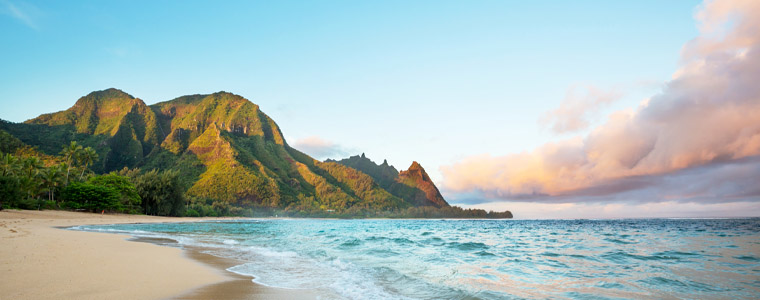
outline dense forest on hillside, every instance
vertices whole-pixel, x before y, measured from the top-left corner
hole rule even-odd
[[[143,101],[116,88],[91,93],[79,99],[71,108],[60,112],[45,114],[22,123],[0,121],[0,150],[3,154],[2,190],[4,207],[87,209],[165,215],[207,216],[230,215],[263,216],[267,215],[337,217],[510,217],[510,213],[492,213],[449,206],[419,163],[415,162],[407,171],[381,170],[362,155],[360,164],[351,164],[358,156],[342,161],[318,161],[288,145],[276,123],[251,102],[240,96],[224,92],[207,95],[189,95],[147,106]],[[55,176],[60,173],[68,174],[63,180]],[[369,161],[374,168],[361,167]]]

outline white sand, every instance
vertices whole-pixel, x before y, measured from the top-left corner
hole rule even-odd
[[[229,280],[223,273],[185,257],[180,249],[149,244],[126,241],[127,236],[103,233],[82,232],[59,229],[53,227],[92,224],[195,221],[199,219],[176,218],[124,215],[106,215],[57,211],[28,211],[2,210],[0,216],[0,299],[160,299],[179,295],[198,287]]]

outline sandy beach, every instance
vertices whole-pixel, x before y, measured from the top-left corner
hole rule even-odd
[[[280,291],[252,284],[251,278],[235,275],[223,269],[233,263],[197,252],[147,243],[128,241],[129,236],[104,233],[98,233],[63,230],[57,227],[94,224],[197,221],[201,219],[176,218],[128,215],[106,215],[60,211],[30,211],[2,210],[0,215],[0,270],[3,275],[0,281],[0,299],[163,299],[167,298],[198,299],[210,297],[220,299],[254,299],[277,295],[292,298],[298,295],[282,295]]]

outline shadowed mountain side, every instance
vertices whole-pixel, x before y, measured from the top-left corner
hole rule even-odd
[[[92,93],[79,99],[74,106],[64,111],[42,115],[24,123],[0,122],[0,128],[11,136],[3,136],[5,140],[22,142],[35,147],[45,154],[58,154],[63,147],[73,140],[85,146],[93,147],[102,159],[92,170],[101,173],[127,168],[139,167],[143,171],[154,169],[180,171],[180,180],[187,186],[187,195],[197,202],[222,206],[282,208],[288,210],[309,212],[328,211],[355,213],[365,210],[392,210],[409,208],[410,204],[381,187],[371,176],[337,163],[320,162],[288,146],[277,124],[260,110],[259,106],[238,95],[222,92],[206,95],[189,95],[147,106],[143,101],[117,89],[109,89]]]
[[[408,170],[399,172],[385,160],[379,166],[363,155],[352,156],[339,161],[331,160],[326,161],[344,165],[358,170],[371,176],[384,189],[388,191],[395,196],[403,199],[414,206],[424,206],[445,207],[449,206],[423,168],[415,160]]]
[[[64,136],[60,139],[54,139],[52,143],[59,142],[66,145],[71,140],[75,140],[99,150],[98,154],[103,158],[100,166],[93,168],[97,171],[109,171],[119,169],[123,167],[135,167],[149,154],[160,141],[160,137],[156,115],[143,101],[120,90],[111,88],[106,90],[93,92],[77,100],[74,106],[64,111],[42,115],[36,118],[26,121],[25,124],[36,125],[44,125],[60,129],[42,129],[48,131],[56,131]],[[30,140],[29,145],[40,145],[41,151],[51,151],[60,150],[60,147],[42,147],[51,144],[47,137],[43,135],[37,140]]]
[[[24,142],[23,142],[6,131],[0,128],[0,152],[9,153],[14,153],[16,150],[25,146]],[[5,120],[0,120],[0,122],[5,123]]]

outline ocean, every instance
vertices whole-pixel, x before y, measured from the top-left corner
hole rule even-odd
[[[760,218],[743,219],[630,219],[608,220],[360,220],[286,219],[259,219],[203,222],[77,226],[72,230],[111,232],[147,238],[175,239],[177,247],[193,247],[215,256],[237,259],[246,262],[227,269],[232,272],[252,276],[257,284],[287,289],[314,291],[322,299],[639,299],[643,298],[730,299],[760,299]]]

